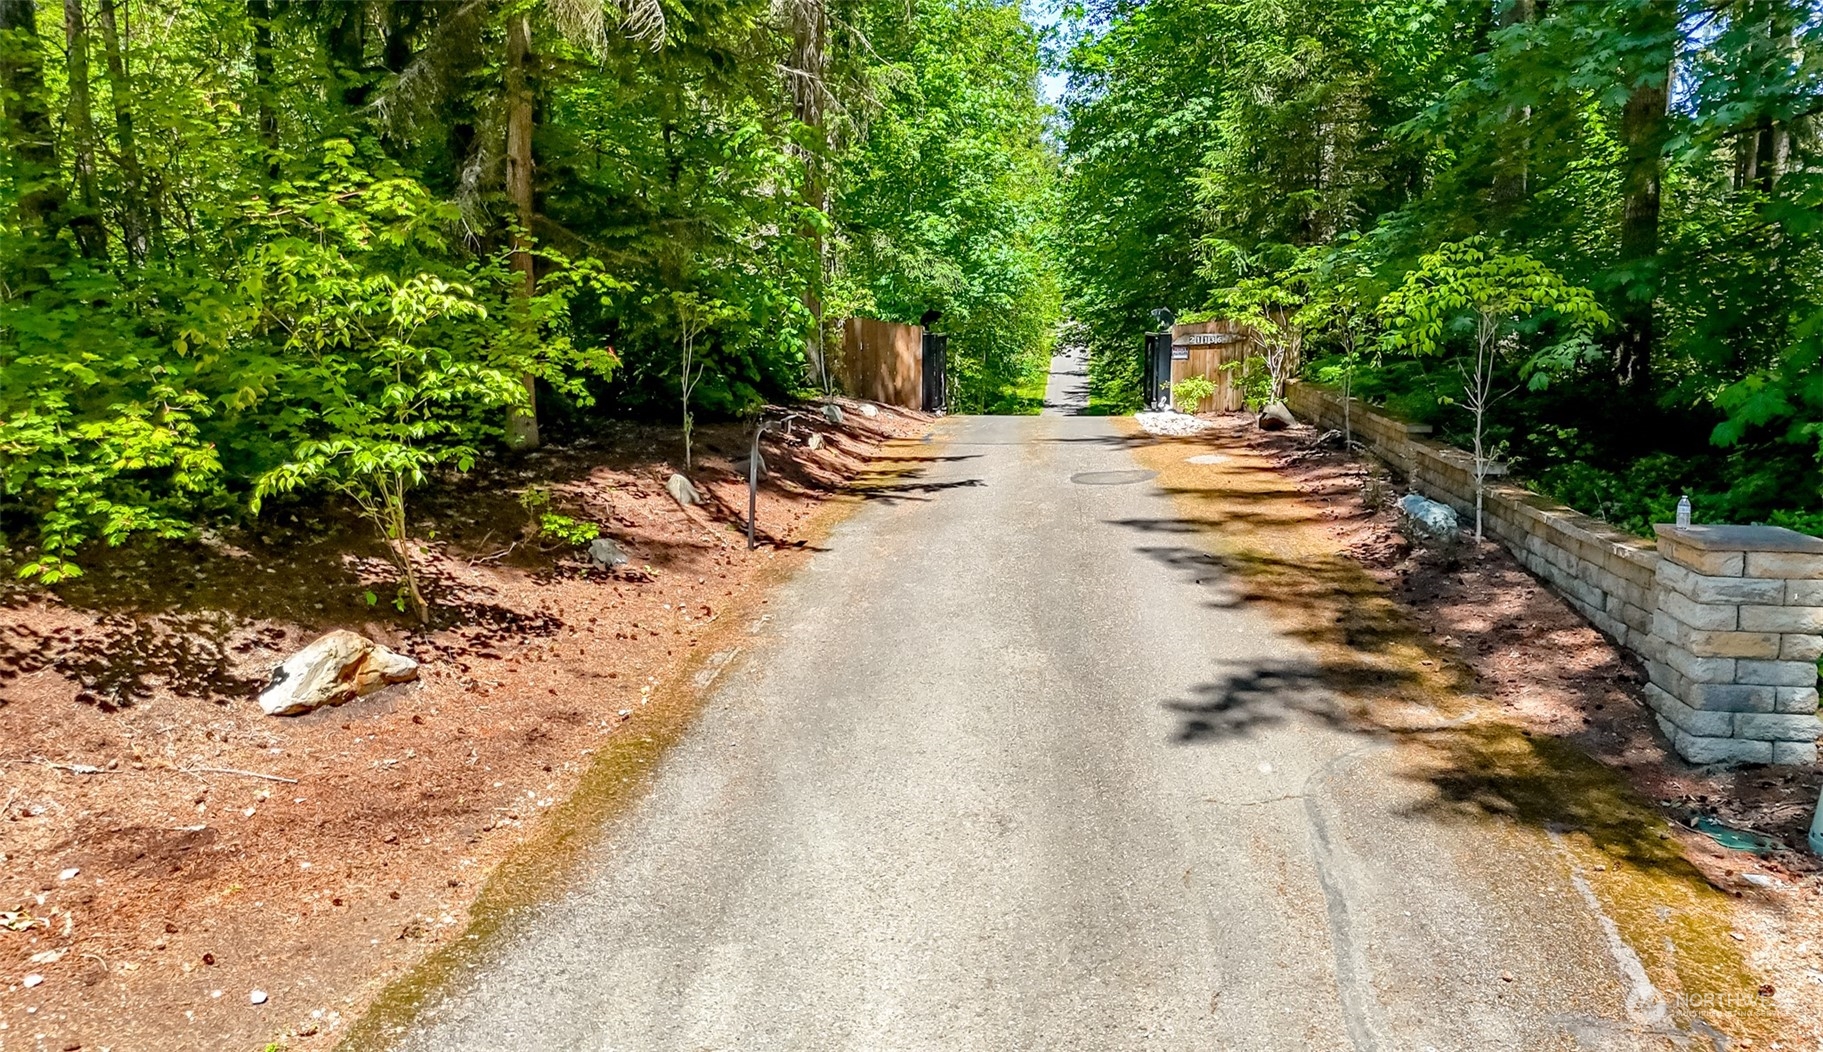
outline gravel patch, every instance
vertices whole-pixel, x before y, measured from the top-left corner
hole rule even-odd
[[[1143,430],[1151,434],[1173,437],[1188,437],[1210,430],[1214,424],[1194,416],[1173,412],[1139,412],[1133,418]]]

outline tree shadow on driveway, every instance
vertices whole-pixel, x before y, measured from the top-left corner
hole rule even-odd
[[[1188,697],[1165,700],[1163,707],[1179,716],[1171,741],[1176,744],[1194,745],[1238,738],[1300,718],[1309,719],[1338,730],[1353,732],[1360,731],[1328,688],[1325,671],[1314,663],[1278,659],[1254,662],[1229,662],[1221,678],[1192,687]]]
[[[1186,464],[1180,448],[1168,448],[1135,458],[1160,470],[1159,484],[1181,514],[1107,520],[1141,536],[1135,550],[1178,571],[1180,587],[1197,588],[1207,603],[1226,609],[1250,607],[1267,614],[1298,652],[1258,661],[1229,663],[1207,681],[1160,703],[1177,718],[1170,741],[1193,747],[1246,737],[1267,728],[1303,721],[1401,746],[1398,774],[1425,783],[1429,791],[1410,813],[1440,822],[1512,821],[1546,832],[1576,831],[1602,852],[1680,885],[1711,885],[1665,835],[1666,821],[1617,774],[1567,742],[1532,733],[1502,719],[1497,703],[1485,695],[1475,671],[1439,642],[1359,564],[1336,548],[1323,509],[1260,460],[1224,463],[1217,472]]]

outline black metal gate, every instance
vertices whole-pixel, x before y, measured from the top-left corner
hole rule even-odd
[[[922,340],[922,369],[923,409],[927,412],[943,412],[947,410],[947,349],[948,335],[925,331]]]
[[[1161,408],[1170,405],[1170,388],[1172,337],[1171,332],[1146,333],[1142,385],[1142,405],[1147,409]]]

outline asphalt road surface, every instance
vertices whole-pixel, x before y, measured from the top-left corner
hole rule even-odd
[[[1046,416],[945,420],[917,473],[876,494],[774,599],[688,738],[665,758],[653,791],[610,830],[575,890],[542,908],[420,1016],[401,1048],[413,1050],[1294,1050],[1634,1049],[1667,1047],[1644,977],[1542,834],[1440,817],[1423,806],[1435,789],[1400,770],[1396,748],[1325,719],[1307,653],[1261,612],[1225,599],[1173,522],[1171,499],[1144,480],[1114,422],[1064,411],[1081,397],[1080,361],[1060,359]]]

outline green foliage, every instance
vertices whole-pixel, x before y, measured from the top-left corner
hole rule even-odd
[[[871,43],[892,61],[877,71],[881,107],[834,200],[833,215],[845,242],[832,292],[858,313],[914,323],[928,311],[942,312],[934,330],[948,333],[952,412],[1001,412],[1021,405],[1020,389],[1043,384],[1062,304],[1053,256],[1056,160],[1043,139],[1045,116],[1034,91],[1039,70],[1038,36],[1016,6],[968,0],[956,4],[921,0],[907,8],[913,15],[877,21]]]
[[[528,515],[528,528],[537,538],[546,538],[571,546],[585,545],[600,536],[600,527],[596,524],[551,511],[552,497],[550,490],[542,486],[530,486],[518,493],[518,502]]]
[[[1452,343],[1468,342],[1489,354],[1511,344],[1502,340],[1517,323],[1540,316],[1562,326],[1562,338],[1534,354],[1521,369],[1535,390],[1543,387],[1553,373],[1561,372],[1583,360],[1589,331],[1611,323],[1589,290],[1568,284],[1545,265],[1523,254],[1502,254],[1474,239],[1447,244],[1424,256],[1402,285],[1380,300],[1378,309],[1387,326],[1381,343],[1389,350],[1423,356],[1446,354]]]
[[[1217,389],[1216,383],[1204,376],[1191,376],[1175,382],[1171,386],[1171,394],[1174,406],[1182,413],[1194,413],[1202,402],[1212,396]]]
[[[548,537],[572,546],[585,546],[600,536],[600,527],[594,523],[580,521],[568,516],[548,512],[540,515],[539,530],[541,536]]]
[[[943,309],[967,405],[1007,405],[1040,374],[1060,308],[1049,252],[1056,163],[1035,91],[1039,38],[1015,5],[977,0],[866,3],[833,13],[805,56],[792,50],[812,28],[763,0],[610,6],[594,18],[588,3],[363,4],[113,1],[106,30],[96,0],[18,0],[8,9],[35,13],[37,34],[7,33],[0,55],[0,540],[18,573],[48,583],[78,575],[83,544],[186,535],[202,520],[233,520],[307,489],[333,494],[370,520],[404,579],[405,604],[429,616],[417,585],[410,496],[426,484],[503,454],[508,412],[535,409],[548,435],[589,433],[605,415],[676,416],[686,381],[689,416],[735,416],[804,388],[809,334],[848,308],[910,319]],[[519,117],[531,120],[531,185],[509,178],[507,128]],[[523,18],[531,37],[525,66],[516,66],[508,32]]]
[[[1474,419],[1471,437],[1476,495],[1476,540],[1483,538],[1482,491],[1492,458],[1505,444],[1487,440],[1487,416],[1502,397],[1500,366],[1519,344],[1512,326],[1527,320],[1546,318],[1561,327],[1561,338],[1533,355],[1519,370],[1534,390],[1544,389],[1551,374],[1564,372],[1587,356],[1588,331],[1610,321],[1588,290],[1568,284],[1542,263],[1523,255],[1498,253],[1476,240],[1447,244],[1424,256],[1402,285],[1381,299],[1378,307],[1387,324],[1382,343],[1390,349],[1420,356],[1445,354],[1455,334],[1466,332],[1470,346],[1457,362],[1464,383],[1460,401]]]
[[[552,497],[550,490],[542,486],[529,486],[518,494],[518,502],[528,515],[528,528],[535,537],[573,546],[585,545],[600,536],[600,527],[596,524],[551,511]]]
[[[266,497],[310,487],[323,487],[350,499],[379,534],[403,576],[410,603],[421,622],[430,616],[415,570],[406,496],[442,468],[467,471],[480,455],[479,442],[498,437],[505,409],[525,404],[524,375],[538,376],[580,401],[588,398],[583,375],[606,377],[615,360],[605,348],[585,348],[551,328],[577,278],[556,281],[531,300],[516,295],[509,269],[495,260],[471,260],[452,281],[439,230],[457,217],[410,179],[359,182],[347,143],[332,143],[328,156],[338,180],[300,185],[293,195],[280,198],[266,237],[250,251],[244,288],[264,329],[285,334],[268,366],[278,388],[307,395],[314,412],[276,421],[276,436],[287,457],[255,478],[250,508],[257,513]]]
[[[1226,288],[1216,290],[1212,297],[1216,314],[1248,328],[1265,353],[1250,361],[1261,366],[1258,378],[1248,369],[1241,370],[1248,382],[1264,381],[1264,398],[1255,409],[1283,400],[1285,387],[1293,364],[1300,358],[1304,332],[1296,319],[1308,293],[1302,282],[1283,282],[1262,278],[1245,278]]]
[[[1251,282],[1297,292],[1289,317],[1329,379],[1465,440],[1464,405],[1482,320],[1492,320],[1485,433],[1534,484],[1635,526],[1685,489],[1711,519],[1808,522],[1823,511],[1817,461],[1823,453],[1823,345],[1823,154],[1816,146],[1823,105],[1823,26],[1814,4],[1789,0],[1718,5],[1672,0],[1473,4],[1420,0],[1368,3],[1319,0],[1157,0],[1091,7],[1069,36],[1064,213],[1077,237],[1062,247],[1070,309],[1086,328],[1098,400],[1136,401],[1140,341],[1153,307],[1227,315],[1226,294]],[[1531,260],[1510,274],[1459,258],[1448,265],[1495,281],[1478,288],[1412,278],[1441,247],[1476,239],[1486,257]]]
[[[1243,407],[1248,411],[1258,413],[1275,400],[1274,380],[1266,359],[1259,356],[1250,356],[1241,361],[1225,363],[1220,368],[1231,375],[1241,395]]]

